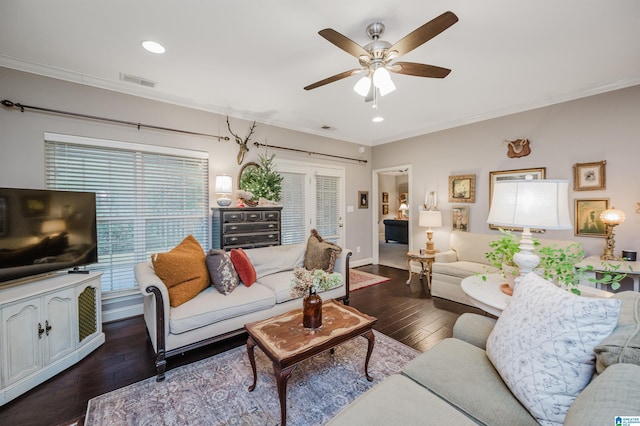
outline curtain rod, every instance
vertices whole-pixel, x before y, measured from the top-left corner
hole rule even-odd
[[[25,105],[7,100],[2,100],[0,102],[4,107],[11,108],[18,108],[22,113],[27,109],[75,117],[113,123],[134,126],[140,130],[141,128],[145,128],[173,132],[192,135],[209,137],[227,141],[231,139],[227,136],[220,136],[208,134],[164,127],[120,120],[71,112],[46,108]]]
[[[319,155],[329,157],[355,161],[366,164],[369,161],[360,159],[328,154],[321,153],[293,148],[270,145],[257,142],[254,142],[254,146],[259,147],[264,147],[276,149],[292,151],[296,152],[305,153],[309,155]]]

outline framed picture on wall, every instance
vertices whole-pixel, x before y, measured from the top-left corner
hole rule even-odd
[[[386,203],[385,204],[389,202],[389,193],[387,192],[382,192],[382,203]]]
[[[598,190],[602,190],[606,189],[606,161],[599,161],[601,162],[585,163],[578,163],[574,164],[574,191]]]
[[[452,230],[455,231],[469,232],[469,206],[454,206],[452,209]]]
[[[389,213],[389,205],[387,204],[383,204],[382,207],[382,214],[384,215],[388,215]]]
[[[609,199],[575,199],[575,205],[574,216],[575,232],[575,236],[594,237],[606,237],[606,226],[600,219],[600,214],[609,208]]]
[[[456,202],[475,203],[475,193],[476,175],[459,175],[457,176],[449,176],[449,202]]]
[[[369,205],[368,200],[368,191],[358,191],[358,207],[361,209],[368,209]]]
[[[513,180],[523,180],[528,178],[537,179],[545,179],[546,168],[542,167],[543,168],[534,168],[499,171],[492,171],[489,175],[490,182],[489,193],[489,210],[491,207],[494,184],[497,182]],[[510,227],[500,227],[490,224],[490,229],[496,229],[501,228],[519,232],[522,231],[522,228]],[[531,229],[531,232],[544,232],[544,230],[538,229]]]

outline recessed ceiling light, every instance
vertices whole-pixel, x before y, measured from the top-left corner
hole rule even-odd
[[[384,121],[384,118],[381,116],[377,116],[372,119],[372,120],[374,123],[378,123]]]
[[[142,44],[143,48],[150,52],[160,54],[165,52],[165,47],[160,44],[156,42],[152,41],[143,41]]]

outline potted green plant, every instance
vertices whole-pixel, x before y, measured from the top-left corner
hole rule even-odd
[[[576,264],[583,260],[585,252],[579,244],[571,244],[566,247],[562,248],[555,246],[547,246],[540,248],[539,252],[541,259],[540,266],[536,269],[541,272],[543,277],[565,288],[575,294],[580,295],[581,293],[578,287],[581,281],[585,279],[586,273],[596,271],[592,265],[576,268]],[[602,262],[603,272],[598,276],[586,278],[586,281],[595,284],[602,284],[609,285],[613,291],[620,288],[620,283],[627,273],[620,272],[620,266],[609,262]]]
[[[260,167],[256,167],[245,170],[242,175],[240,183],[240,188],[253,194],[252,200],[256,202],[263,199],[275,202],[280,201],[282,188],[282,182],[283,178],[275,169],[275,165],[273,162],[275,154],[268,157],[260,155],[259,157]]]
[[[485,258],[489,261],[491,265],[501,270],[510,287],[513,288],[515,279],[519,273],[518,267],[513,260],[513,256],[520,251],[519,243],[511,231],[498,228],[501,234],[500,238],[489,243],[491,250],[485,253]],[[539,245],[538,241],[534,239],[534,245]],[[486,279],[486,275],[481,278]]]

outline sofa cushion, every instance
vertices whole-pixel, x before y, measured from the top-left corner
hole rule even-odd
[[[304,262],[304,267],[309,270],[320,269],[332,273],[334,268],[336,257],[342,252],[342,248],[332,243],[323,240],[316,230],[312,229],[310,237],[308,238]]]
[[[579,395],[569,410],[565,422],[565,426],[604,425],[615,425],[614,419],[619,416],[632,416],[638,419],[640,412],[640,366],[629,364],[616,364],[606,369],[604,373],[596,377]]]
[[[504,426],[523,425],[538,425],[535,420],[513,395],[498,374],[482,349],[457,339],[450,338],[442,341],[410,362],[403,368],[402,373],[464,412],[486,425]]]
[[[432,272],[456,277],[463,278],[478,274],[489,274],[498,272],[500,270],[490,265],[489,265],[466,261],[456,261],[458,262],[444,263],[433,262],[432,267]]]
[[[290,292],[290,283],[293,276],[293,271],[284,271],[265,276],[259,279],[259,283],[272,291],[275,295],[276,303],[281,303],[293,299]]]
[[[256,283],[249,288],[241,284],[229,295],[224,295],[214,288],[210,287],[203,291],[196,297],[178,307],[170,309],[169,321],[170,333],[175,334],[183,333],[221,321],[270,308],[275,305],[275,297],[272,291]]]
[[[619,319],[615,330],[595,348],[596,356],[596,369],[598,373],[602,373],[608,366],[618,363],[630,363],[640,365],[640,293],[631,291],[626,291],[614,295],[611,299],[618,299],[622,301]]]
[[[228,253],[223,250],[211,249],[206,257],[206,265],[214,287],[222,294],[227,295],[231,293],[239,284],[239,278],[230,257]]]
[[[197,295],[203,290],[209,286],[209,276],[206,265],[204,251],[196,239],[192,235],[188,235],[180,244],[170,251],[166,253],[153,254],[151,258],[154,270],[157,276],[161,279],[168,289],[170,305],[176,307],[191,299]]]
[[[249,287],[255,282],[257,278],[255,269],[248,258],[246,252],[241,248],[236,249],[231,249],[230,254],[231,260],[241,280],[245,286]]]
[[[245,251],[256,272],[257,280],[264,276],[278,272],[290,270],[303,265],[306,244],[302,243],[301,244],[287,245],[251,249]]]
[[[515,287],[513,297],[497,321],[487,341],[487,355],[511,391],[540,423],[550,425],[563,423],[567,412],[576,397],[590,381],[594,372],[595,355],[592,349],[612,332],[617,322],[621,302],[617,300],[581,297],[559,288],[532,272],[526,275]]]
[[[490,250],[489,243],[497,239],[497,235],[485,234],[481,234],[462,232],[451,232],[450,242],[451,248],[457,252],[458,260],[490,265],[490,263],[485,257],[485,253]]]
[[[393,375],[388,377],[351,403],[347,408],[339,413],[327,423],[327,426],[353,426],[357,425],[376,426],[385,426],[397,424],[412,425],[476,425],[476,423],[434,394],[408,378],[400,375]]]

